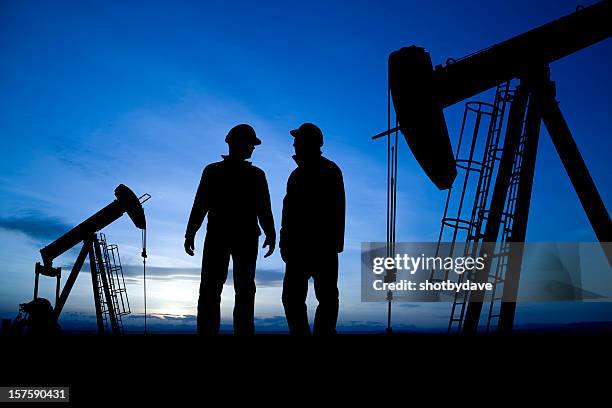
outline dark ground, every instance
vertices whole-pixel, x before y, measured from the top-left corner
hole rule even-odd
[[[551,399],[564,399],[574,395],[586,400],[610,389],[609,376],[612,359],[612,334],[560,334],[520,334],[509,337],[481,336],[469,338],[438,335],[342,335],[325,339],[296,339],[283,335],[260,335],[250,338],[237,338],[229,335],[211,339],[187,335],[131,335],[114,338],[100,338],[88,335],[65,335],[50,340],[19,337],[1,337],[0,386],[41,385],[55,386],[70,385],[70,401],[85,405],[124,402],[142,402],[177,401],[171,406],[217,406],[221,403],[255,405],[256,401],[267,404],[303,405],[309,402],[327,405],[333,400],[344,403],[356,399],[362,403],[372,401],[379,405],[388,405],[392,400],[409,402],[416,398],[438,407],[443,400],[456,403],[485,402],[496,405],[513,401],[550,403]],[[208,399],[218,397],[219,404]]]

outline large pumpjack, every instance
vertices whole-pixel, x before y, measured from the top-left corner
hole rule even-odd
[[[480,245],[472,245],[475,255],[493,253],[501,232],[511,242],[525,242],[540,126],[544,123],[593,229],[611,266],[612,256],[609,244],[612,240],[612,221],[556,101],[555,84],[550,78],[549,64],[611,37],[612,31],[612,1],[605,0],[588,7],[579,7],[571,14],[460,59],[448,59],[446,65],[433,67],[429,53],[417,46],[405,47],[390,54],[389,61],[389,129],[372,138],[388,137],[389,160],[387,240],[392,253],[395,241],[397,146],[397,133],[401,131],[415,157],[427,175],[440,190],[450,189],[457,176],[457,167],[476,165],[482,173],[486,172],[486,156],[481,163],[459,161],[453,153],[444,115],[443,109],[494,87],[498,87],[498,96],[510,103],[503,145],[492,153],[497,173],[491,194],[487,194],[476,220],[449,219],[446,215],[442,222],[464,222],[471,240]],[[513,326],[521,267],[521,254],[513,253],[503,279],[504,283],[498,327],[500,333],[510,333]],[[474,291],[458,305],[453,303],[453,319],[458,321],[460,333],[475,334],[479,327],[485,292]],[[493,257],[489,257],[486,267],[471,279],[484,283],[489,279]],[[503,227],[509,200],[513,200],[512,224],[506,232]],[[510,92],[499,89],[512,80],[519,80],[519,86]],[[500,112],[495,111],[501,104],[497,97],[490,114],[499,117]],[[395,127],[391,121],[391,100],[395,115]],[[455,306],[460,306],[459,318],[454,316]],[[388,325],[390,329],[390,297]]]

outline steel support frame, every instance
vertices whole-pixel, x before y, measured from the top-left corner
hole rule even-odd
[[[480,255],[489,254],[484,269],[474,277],[479,282],[487,281],[491,265],[493,251],[500,229],[502,214],[506,200],[514,156],[522,131],[522,121],[528,96],[529,106],[526,123],[525,146],[515,213],[510,242],[521,242],[525,241],[539,136],[540,124],[544,123],[599,242],[612,242],[612,224],[609,214],[576,144],[557,102],[554,82],[550,81],[548,66],[527,77],[522,78],[514,102],[511,107],[507,131],[483,239],[484,243]],[[499,331],[502,335],[511,333],[514,321],[522,258],[522,248],[516,245],[510,255],[508,268],[504,281],[504,290],[500,313]],[[471,293],[462,333],[468,335],[477,333],[485,293],[481,290]],[[605,245],[601,246],[612,266],[612,255]]]

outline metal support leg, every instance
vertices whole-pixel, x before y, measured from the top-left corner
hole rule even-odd
[[[96,236],[94,236],[93,241],[93,246],[98,262],[98,268],[100,272],[100,275],[106,300],[106,304],[111,324],[112,334],[120,334],[119,326],[114,308],[113,301],[111,295],[110,288],[103,260],[99,242]]]
[[[550,136],[587,216],[598,240],[602,242],[612,242],[612,222],[603,201],[580,153],[569,128],[557,103],[554,93],[542,98],[542,118]],[[602,246],[611,266],[612,264],[612,254]]]
[[[89,252],[90,270],[92,282],[93,295],[96,314],[96,318],[98,333],[99,335],[103,335],[105,331],[105,327],[103,319],[100,295],[98,290],[99,284],[97,277],[98,272],[95,260],[95,256],[93,246],[93,240],[91,246],[90,244]]]
[[[39,283],[39,275],[40,275],[38,271],[36,271],[35,274],[34,294],[34,299],[35,301],[38,297]],[[57,305],[57,302],[56,303]]]
[[[61,275],[58,274],[56,277],[56,281],[55,300],[55,304],[57,304],[59,297],[60,293]]]
[[[82,248],[68,277],[60,296],[58,301],[56,303],[54,311],[54,315],[57,321],[64,306],[70,292],[82,267],[88,252],[90,246],[92,241],[89,239],[85,240]]]
[[[503,149],[486,224],[480,256],[487,254],[484,268],[478,272],[474,279],[478,282],[487,282],[493,256],[492,257],[499,232],[502,215],[506,201],[516,149],[519,143],[521,135],[528,94],[525,86],[521,83],[516,90],[515,97],[510,109],[509,118]],[[484,300],[485,291],[474,291],[470,293],[470,297],[466,312],[465,319],[461,333],[467,335],[476,334]]]
[[[521,243],[525,241],[532,190],[541,122],[541,114],[537,94],[532,93],[528,108],[525,129],[525,142],[520,172],[516,203],[510,241],[514,243]],[[498,328],[499,334],[510,334],[513,328],[523,254],[523,248],[521,244],[510,246],[507,270],[504,277],[503,291]]]

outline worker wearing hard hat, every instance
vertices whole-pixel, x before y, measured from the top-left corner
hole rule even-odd
[[[194,238],[206,215],[208,215],[207,231],[203,249],[202,272],[198,305],[197,327],[200,334],[217,334],[220,326],[220,305],[222,289],[227,278],[230,255],[233,261],[233,281],[235,293],[234,320],[234,334],[252,334],[254,330],[255,273],[258,248],[258,239],[261,234],[260,225],[265,235],[264,247],[268,248],[265,258],[274,252],[276,237],[267,181],[264,172],[247,161],[251,156],[256,146],[262,144],[252,127],[246,124],[240,124],[231,129],[225,139],[229,146],[229,154],[222,156],[223,160],[209,165],[204,169],[194,201],[185,236],[185,250],[189,255],[194,256]]]
[[[279,245],[282,257],[286,264],[282,298],[290,333],[297,335],[306,335],[311,334],[307,316],[306,300],[309,278],[313,278],[316,297],[319,303],[316,312],[313,333],[323,335],[335,333],[339,304],[339,298],[337,285],[338,275],[338,253],[343,252],[345,223],[345,193],[342,172],[335,163],[322,156],[323,134],[315,124],[305,123],[296,129],[289,132],[294,138],[295,157],[297,167],[291,174],[288,181],[286,195],[283,202],[282,222]]]

